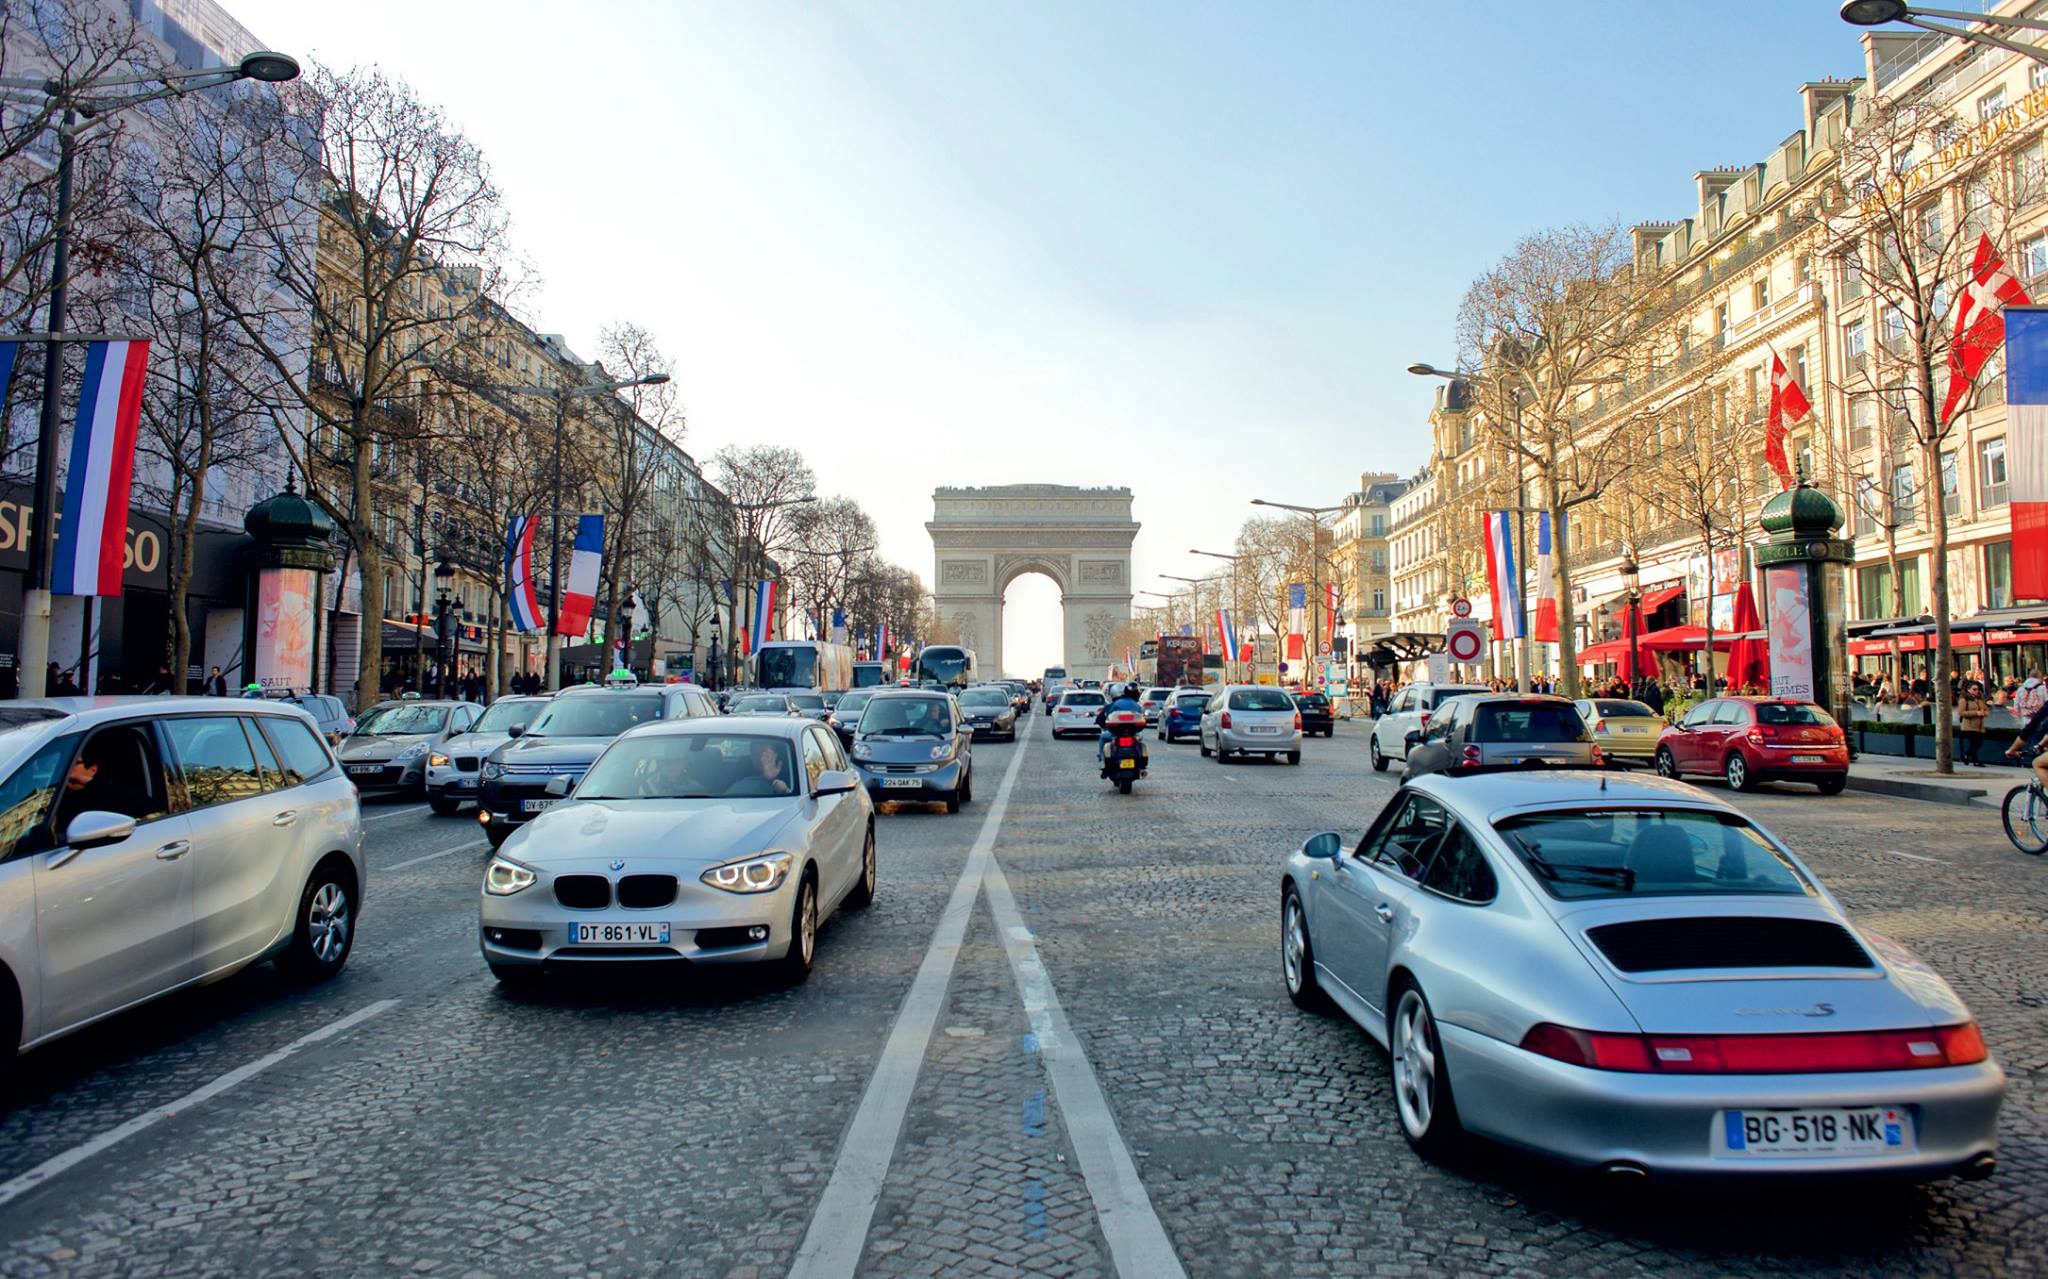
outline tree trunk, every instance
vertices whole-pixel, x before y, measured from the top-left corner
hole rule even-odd
[[[1941,436],[1931,430],[1922,447],[1923,472],[1932,478],[1928,504],[1930,533],[1928,590],[1935,623],[1934,673],[1935,771],[1942,774],[1953,773],[1953,738],[1951,676],[1953,665],[1947,555],[1948,539],[1947,517],[1940,477]],[[1923,397],[1923,408],[1931,414],[1927,420],[1933,422],[1931,393]]]
[[[1705,575],[1704,642],[1705,674],[1709,691],[1713,689],[1716,676],[1713,608],[1714,594],[1714,544],[1710,522],[1703,525],[1703,537],[1705,548]],[[1740,691],[1731,687],[1730,692]]]
[[[361,629],[358,670],[353,709],[359,713],[381,697],[382,625],[384,602],[382,570],[382,551],[366,518],[357,514],[347,526],[356,548],[361,584]],[[375,509],[371,470],[371,448],[373,438],[359,404],[352,440],[354,451],[351,479],[351,512],[368,512]]]
[[[1571,564],[1569,530],[1564,507],[1555,482],[1546,478],[1544,500],[1549,515],[1552,538],[1552,559],[1558,621],[1558,641],[1559,657],[1558,692],[1565,698],[1576,699],[1580,694],[1575,628],[1575,612],[1571,589]]]

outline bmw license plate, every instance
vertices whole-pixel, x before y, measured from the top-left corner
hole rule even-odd
[[[662,945],[669,943],[671,926],[668,922],[644,922],[640,923],[573,923],[568,926],[568,942],[574,945],[616,946]]]
[[[1119,769],[1134,769],[1136,765],[1136,761],[1132,759],[1124,759],[1119,762]]]
[[[1744,1157],[1874,1155],[1915,1149],[1914,1135],[1909,1111],[1903,1107],[1878,1106],[1848,1109],[1728,1110],[1720,1112],[1712,1149],[1715,1157],[1740,1158]]]
[[[883,785],[885,789],[921,789],[923,785],[923,779],[911,777],[890,777],[883,779]]]
[[[530,798],[522,801],[522,811],[528,813],[538,813],[545,810],[557,801],[552,798]]]

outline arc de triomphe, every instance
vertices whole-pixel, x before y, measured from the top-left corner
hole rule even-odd
[[[1002,672],[1002,611],[1005,590],[1016,577],[1027,572],[1044,573],[1060,587],[1064,614],[1064,662],[1071,676],[1100,678],[1117,655],[1111,653],[1112,637],[1131,616],[1131,547],[1140,526],[1131,519],[1131,490],[1039,484],[935,489],[933,519],[926,525],[935,549],[934,592],[937,618],[958,642],[975,650],[981,671],[992,677]]]

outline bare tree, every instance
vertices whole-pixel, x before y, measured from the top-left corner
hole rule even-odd
[[[288,129],[263,158],[244,164],[247,198],[263,207],[261,225],[277,287],[257,296],[221,295],[311,424],[303,434],[280,418],[280,441],[308,482],[308,492],[348,534],[360,558],[363,617],[357,700],[375,698],[382,664],[383,550],[377,535],[386,500],[380,489],[379,459],[387,448],[419,446],[428,432],[420,407],[436,368],[453,364],[466,341],[498,341],[482,321],[487,300],[510,288],[504,257],[506,224],[497,188],[480,150],[437,109],[421,101],[409,86],[373,68],[336,72],[316,65],[305,79],[287,87],[292,117],[311,122],[315,135],[300,145]]]
[[[730,523],[726,538],[728,577],[735,583],[730,632],[737,644],[743,627],[751,622],[752,585],[770,562],[789,552],[796,519],[795,508],[815,496],[816,479],[807,461],[793,449],[774,445],[726,446],[716,451],[710,462],[712,480],[727,498],[725,507]]]
[[[1975,282],[1972,265],[1982,240],[2012,253],[2008,235],[2017,213],[2040,200],[2044,181],[2039,149],[2023,150],[2027,130],[1988,131],[1983,139],[1968,137],[1966,124],[1931,95],[1904,101],[1872,101],[1843,144],[1840,168],[1855,183],[1828,222],[1832,249],[1846,280],[1869,298],[1855,309],[1874,309],[1876,340],[1850,356],[1840,379],[1845,389],[1885,393],[1895,420],[1912,439],[1929,537],[1927,591],[1934,615],[1936,772],[1953,772],[1951,604],[1948,587],[1948,517],[1943,498],[1944,455],[1957,437],[1978,388],[1971,387],[1961,396],[1962,412],[1946,413],[1955,304],[1969,290],[1999,302]]]
[[[808,612],[822,616],[822,624],[829,628],[829,610],[834,607],[846,608],[848,581],[876,551],[878,535],[873,519],[851,498],[835,497],[795,508],[791,517],[791,551],[785,573],[792,583],[791,599]]]
[[[618,403],[607,399],[593,414],[596,420],[579,436],[585,445],[593,485],[605,513],[609,553],[602,558],[604,617],[618,618],[623,585],[645,584],[645,542],[650,530],[644,513],[654,487],[666,467],[677,463],[686,421],[677,385],[673,381],[627,388]],[[621,381],[673,373],[673,365],[650,331],[628,321],[607,326],[601,333],[599,362],[607,376]]]

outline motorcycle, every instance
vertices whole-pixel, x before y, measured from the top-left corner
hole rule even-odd
[[[1112,781],[1122,794],[1130,794],[1135,781],[1146,773],[1147,759],[1143,742],[1144,718],[1141,712],[1124,711],[1105,717],[1104,727],[1114,735],[1103,749],[1101,776]]]

